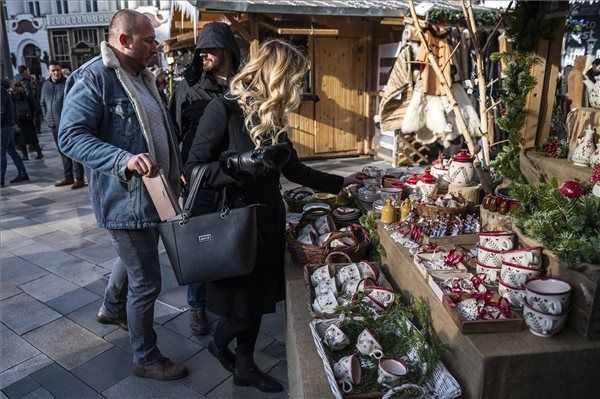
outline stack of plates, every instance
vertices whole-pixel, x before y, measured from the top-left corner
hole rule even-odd
[[[380,195],[375,187],[369,187],[365,186],[358,189],[358,197],[362,202],[371,203],[380,198]]]
[[[337,225],[340,226],[346,226],[355,223],[357,223],[361,213],[359,209],[347,207],[339,207],[333,211],[333,216]]]

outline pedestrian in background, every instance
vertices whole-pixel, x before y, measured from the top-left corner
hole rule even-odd
[[[37,111],[37,107],[32,97],[27,91],[25,87],[25,83],[21,80],[14,83],[13,88],[13,100],[15,108],[16,120],[18,131],[16,135],[16,142],[23,155],[23,160],[29,160],[28,151],[36,151],[37,155],[36,159],[43,159],[43,155],[39,143],[34,124],[34,118]]]
[[[55,142],[58,147],[58,128],[63,107],[64,93],[66,79],[62,74],[61,66],[55,61],[49,61],[48,68],[49,76],[42,88],[40,103],[40,107],[45,120],[52,133]],[[72,189],[77,189],[85,186],[84,175],[84,169],[82,164],[74,161],[59,151],[62,161],[64,175],[63,179],[54,184],[58,187],[70,185]]]
[[[5,187],[5,177],[7,169],[7,163],[6,154],[10,156],[17,169],[18,173],[17,177],[11,180],[10,183],[16,183],[24,181],[30,181],[24,163],[16,150],[15,143],[16,116],[12,96],[8,91],[10,84],[7,80],[2,80],[1,85],[1,103],[0,110],[1,114],[0,123],[0,187]]]

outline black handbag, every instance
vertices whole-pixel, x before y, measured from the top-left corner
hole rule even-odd
[[[222,189],[222,201],[218,212],[191,216],[196,196],[206,173],[206,166],[197,166],[192,172],[190,180],[190,191],[181,214],[158,225],[158,229],[177,280],[180,285],[186,285],[225,279],[246,275],[252,272],[255,266],[257,246],[257,221],[256,208],[261,205],[255,204],[237,208],[230,208],[227,203],[226,188]]]

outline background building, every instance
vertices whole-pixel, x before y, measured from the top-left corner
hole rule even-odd
[[[167,0],[4,0],[2,3],[6,20],[7,34],[10,51],[11,64],[15,70],[20,65],[27,65],[33,74],[46,76],[47,72],[46,62],[50,59],[56,60],[65,68],[73,70],[98,53],[101,41],[105,40],[111,16],[118,10],[125,8],[135,9],[146,14],[152,19],[160,40],[168,37],[171,1]]]

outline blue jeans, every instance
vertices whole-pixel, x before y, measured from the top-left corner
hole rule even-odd
[[[11,158],[17,169],[19,175],[26,175],[27,173],[25,166],[20,156],[17,152],[15,146],[15,127],[13,126],[8,127],[4,125],[0,130],[0,181],[4,184],[7,167],[7,160],[6,155],[8,154]]]
[[[187,300],[189,305],[193,310],[200,309],[204,309],[206,305],[206,286],[205,282],[200,284],[188,285],[187,296]]]
[[[158,252],[158,233],[156,229],[147,229],[143,230],[109,230],[119,259],[114,265],[105,294],[104,306],[108,312],[116,316],[123,312],[123,304],[126,296],[126,307],[129,333],[133,354],[133,360],[135,364],[151,363],[156,361],[162,356],[156,344],[157,340],[153,325],[154,321],[154,305],[161,289],[161,276]]]

